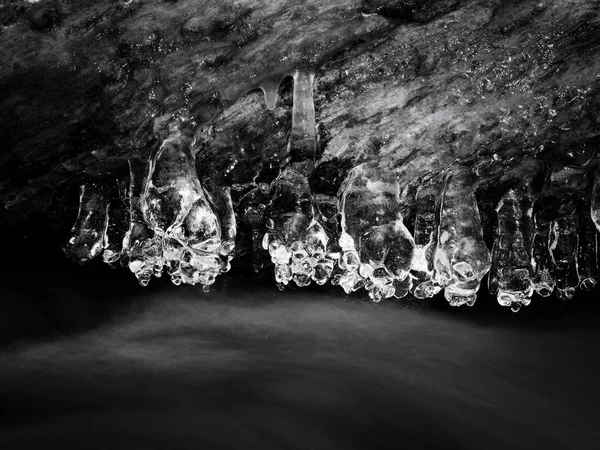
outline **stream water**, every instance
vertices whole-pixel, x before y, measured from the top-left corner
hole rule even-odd
[[[61,332],[22,340],[15,331],[0,351],[0,400],[3,411],[0,423],[0,448],[9,450],[45,446],[80,449],[285,449],[454,448],[458,449],[555,448],[595,448],[600,436],[597,426],[597,406],[600,395],[597,350],[600,340],[592,298],[546,307],[542,298],[517,315],[488,301],[488,305],[465,311],[449,310],[442,298],[425,307],[416,301],[371,303],[310,288],[280,292],[270,283],[250,282],[239,276],[217,284],[208,295],[191,286],[176,287],[161,281],[144,290],[123,274],[123,287],[115,291],[117,270],[101,277],[88,267],[69,271],[70,284],[56,272],[26,287],[4,287],[3,333],[9,324],[53,327]]]

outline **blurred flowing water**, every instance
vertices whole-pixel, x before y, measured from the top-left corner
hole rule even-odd
[[[248,449],[489,448],[594,448],[600,436],[597,426],[600,369],[596,355],[600,338],[592,299],[583,299],[566,306],[544,307],[542,298],[516,316],[501,307],[480,305],[470,310],[448,310],[440,298],[427,307],[413,300],[375,304],[310,288],[280,293],[273,285],[233,276],[219,282],[208,295],[193,287],[175,287],[160,281],[143,290],[127,275],[122,283],[116,270],[101,277],[91,269],[76,267],[65,276],[55,272],[20,288],[3,287],[3,332],[19,323],[40,327],[46,322],[60,331],[26,340],[13,335],[0,350],[0,400],[3,411],[0,427],[0,447],[7,450],[45,446],[80,449]]]

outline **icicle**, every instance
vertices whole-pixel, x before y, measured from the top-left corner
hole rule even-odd
[[[232,259],[235,248],[235,244],[237,233],[237,226],[230,189],[228,186],[208,182],[207,187],[207,193],[218,217],[220,221],[221,237],[220,235],[221,244],[218,252],[227,262]]]
[[[271,199],[265,210],[265,215],[267,219],[267,228],[278,237],[284,245],[289,246],[296,241],[301,241],[309,227],[314,216],[314,208],[307,179],[288,166],[272,183],[270,189]]]
[[[163,251],[162,246],[162,241],[147,225],[144,219],[140,204],[145,181],[149,168],[149,160],[129,160],[130,176],[129,193],[130,221],[129,228],[123,241],[123,254],[130,270],[136,277],[142,286],[146,286],[155,272],[154,268],[158,265],[162,266]]]
[[[205,192],[199,181],[195,167],[195,159],[190,147],[189,139],[180,131],[176,131],[164,140],[159,150],[152,160],[147,183],[142,198],[141,206],[147,223],[156,233],[162,236],[166,234],[171,237],[177,239],[198,251],[207,252],[213,251],[220,246],[220,224],[209,203]]]
[[[547,175],[545,185],[541,195],[534,205],[535,235],[533,245],[533,252],[536,269],[533,279],[537,293],[543,296],[549,296],[556,286],[558,290],[557,295],[562,298],[571,298],[578,283],[575,253],[569,255],[570,249],[577,253],[577,234],[578,228],[576,211],[578,200],[582,195],[588,184],[585,175],[584,169],[579,167],[565,166],[555,166]],[[569,236],[560,236],[556,234],[566,232]],[[551,251],[551,246],[556,246],[556,251]]]
[[[71,236],[62,251],[74,261],[82,264],[94,258],[100,254],[103,249],[105,234],[108,223],[108,206],[109,202],[105,194],[103,184],[96,182],[90,182],[80,185],[79,208],[77,218],[71,230]]]
[[[468,182],[466,169],[458,168],[446,178],[440,205],[440,217],[436,250],[434,256],[437,283],[445,287],[445,297],[452,306],[459,306],[465,304],[471,306],[475,302],[481,279],[489,270],[491,263],[491,255],[484,242],[480,216],[475,196],[470,183]]]
[[[564,300],[573,298],[577,286],[579,281],[577,273],[576,261],[578,242],[578,223],[576,214],[574,211],[569,214],[553,221],[551,225],[550,246],[550,250],[553,261],[556,267],[556,285],[558,297]]]
[[[590,210],[592,220],[595,225],[596,229],[600,232],[600,166],[596,172],[592,190]]]
[[[127,183],[122,180],[116,180],[117,193],[111,200],[109,207],[107,231],[106,229],[103,256],[103,261],[108,264],[112,264],[120,259],[123,248],[123,240],[128,228],[130,222],[129,217],[130,212],[127,188]]]
[[[244,226],[240,230],[249,230],[252,244],[253,269],[257,272],[264,267],[262,245],[262,241],[265,231],[265,209],[267,201],[265,190],[256,187],[245,194],[240,200],[238,204],[238,212],[241,220]]]
[[[592,290],[600,279],[600,268],[598,262],[598,234],[594,224],[589,215],[590,205],[589,196],[580,200],[577,207],[579,230],[579,243],[577,257],[577,263],[579,286],[586,291]]]
[[[439,187],[428,183],[418,187],[415,198],[416,210],[414,229],[415,251],[411,268],[411,275],[413,278],[413,287],[412,292],[414,296],[421,299],[434,296],[443,288],[434,281],[434,256],[437,238],[437,222],[436,211],[437,199],[439,195]]]
[[[492,252],[492,266],[489,274],[490,292],[497,293],[497,298],[500,305],[510,307],[514,310],[518,310],[522,306],[526,306],[530,304],[534,288],[532,277],[534,272],[532,251],[533,215],[533,200],[526,188],[509,190],[501,199],[496,209],[498,219],[495,242]]]
[[[288,152],[293,161],[312,160],[315,158],[316,148],[316,137],[315,114],[313,98],[313,85],[314,73],[300,70],[293,73],[294,83],[293,94],[292,127],[288,147]]]
[[[286,285],[291,277],[299,287],[307,286],[314,277],[316,263],[324,254],[327,241],[324,231],[315,220],[315,211],[307,179],[292,168],[288,166],[271,185],[270,190],[272,197],[265,211],[267,230],[263,240],[263,248],[269,251],[272,260],[276,267],[276,278],[279,284]],[[292,277],[287,276],[288,271]]]
[[[395,292],[393,286],[395,280],[407,280],[410,289],[409,271],[414,253],[414,240],[404,225],[400,212],[398,193],[398,185],[395,179],[384,179],[378,170],[371,171],[360,165],[351,172],[343,188],[340,201],[341,223],[342,229],[339,242],[342,252],[340,266],[345,272],[339,283],[348,293],[364,283],[375,301],[393,296]]]
[[[260,87],[263,91],[266,105],[269,110],[274,110],[278,99],[278,91],[281,81],[281,77],[278,76],[274,77],[267,78],[260,83]]]

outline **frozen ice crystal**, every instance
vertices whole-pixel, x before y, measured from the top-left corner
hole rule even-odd
[[[146,221],[156,234],[162,236],[167,235],[180,241],[196,251],[207,253],[218,251],[221,244],[221,232],[219,220],[213,211],[205,191],[198,178],[195,167],[195,158],[191,150],[189,139],[180,131],[176,131],[163,141],[158,151],[152,159],[148,177],[142,197],[141,206]]]
[[[440,191],[439,187],[431,182],[427,182],[418,187],[415,198],[416,207],[416,211],[413,236],[415,241],[415,250],[411,268],[411,275],[413,278],[412,288],[411,292],[415,297],[420,298],[432,297],[443,288],[437,284],[434,278],[434,256],[437,239],[437,217],[436,213]]]
[[[265,191],[258,187],[252,189],[241,198],[238,205],[238,212],[241,218],[241,221],[246,229],[249,230],[252,244],[253,269],[257,272],[264,267],[262,249],[268,250],[268,246],[262,247],[263,239],[269,237],[264,233],[265,223],[265,210],[267,199]]]
[[[87,182],[80,185],[79,206],[78,214],[74,224],[71,229],[69,238],[67,244],[63,247],[63,252],[74,261],[82,264],[98,256],[103,250],[106,229],[108,224],[108,209],[109,201],[105,192],[105,186],[99,182]]]
[[[269,110],[273,110],[275,109],[278,97],[278,90],[280,85],[281,77],[277,76],[265,78],[260,84],[260,88],[263,90],[266,105]]]
[[[140,203],[145,178],[148,172],[149,161],[144,159],[134,159],[129,161],[130,174],[129,193],[130,221],[128,230],[123,240],[123,256],[129,268],[143,286],[147,285],[155,271],[154,267],[163,264],[163,240],[158,236],[147,226],[142,213]]]
[[[123,249],[123,239],[128,228],[129,224],[129,213],[128,188],[127,183],[123,180],[118,179],[115,181],[116,189],[116,193],[110,201],[108,215],[108,220],[104,243],[103,261],[108,264],[112,264],[116,262],[120,259]]]
[[[587,291],[592,290],[600,279],[600,270],[598,262],[598,234],[595,226],[589,214],[590,208],[590,201],[589,196],[583,196],[578,201],[577,208],[579,231],[579,241],[577,257],[577,266],[579,282],[579,287]]]
[[[576,213],[573,211],[567,215],[561,217],[554,220],[551,225],[550,246],[551,255],[556,268],[555,270],[557,294],[560,299],[571,299],[579,282],[577,271],[577,267],[578,229],[578,222]]]
[[[474,304],[481,280],[491,267],[491,255],[485,244],[479,211],[467,169],[458,167],[446,176],[440,204],[440,215],[436,249],[434,256],[434,264],[437,284],[445,287],[445,296],[451,305],[458,306],[465,304],[469,306]]]
[[[341,233],[338,241],[342,251],[340,266],[346,273],[340,278],[340,285],[348,292],[355,288],[359,279],[363,280],[372,299],[376,301],[394,296],[394,280],[406,280],[410,286],[409,271],[413,257],[414,240],[404,225],[400,211],[398,183],[395,179],[374,169],[359,166],[352,170],[344,184],[340,200],[341,224]]]
[[[536,292],[543,296],[550,296],[556,286],[558,296],[562,298],[571,298],[574,294],[574,288],[578,283],[576,255],[577,251],[577,235],[578,223],[576,211],[578,200],[584,193],[587,183],[584,170],[578,167],[557,165],[551,168],[548,172],[541,195],[534,204],[534,213],[535,231],[533,245],[533,253],[536,271],[533,278]]]
[[[313,96],[313,85],[314,75],[311,71],[299,70],[294,72],[293,77],[294,81],[293,96],[292,121],[292,127],[289,142],[288,152],[294,161],[314,159],[316,148],[316,137],[315,116]]]
[[[502,198],[496,208],[498,218],[494,245],[492,252],[492,264],[489,275],[488,284],[490,292],[497,295],[498,302],[502,305],[518,310],[521,305],[525,306],[530,303],[534,288],[532,277],[534,271],[532,249],[533,227],[533,198],[527,187],[525,186],[517,189],[510,189]]]
[[[596,170],[595,178],[593,184],[590,208],[590,212],[592,220],[595,225],[596,229],[600,232],[600,167]]]

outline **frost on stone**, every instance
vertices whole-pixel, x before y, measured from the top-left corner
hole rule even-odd
[[[577,250],[579,242],[578,233],[578,222],[576,213],[573,210],[571,213],[556,219],[551,223],[550,242],[550,250],[552,258],[556,268],[555,272],[556,280],[557,296],[562,300],[572,299],[579,282],[577,271]]]
[[[492,252],[492,264],[489,275],[488,282],[490,293],[497,294],[497,299],[500,305],[509,307],[514,311],[530,304],[534,288],[532,277],[534,272],[532,249],[533,227],[533,198],[526,186],[515,189],[510,189],[501,199],[496,207],[497,217],[496,235]]]
[[[406,280],[410,290],[411,279],[409,275],[414,249],[414,241],[402,220],[399,202],[399,188],[396,179],[375,169],[359,166],[352,170],[344,184],[340,198],[341,232],[338,243],[341,249],[340,268],[345,272],[338,283],[349,293],[357,286],[364,284],[373,300],[378,301],[395,295],[394,283],[399,280]]]
[[[102,252],[104,245],[105,234],[108,222],[108,209],[109,201],[105,192],[105,186],[99,182],[89,182],[81,184],[79,192],[79,205],[78,214],[75,222],[71,229],[69,238],[67,244],[63,247],[63,252],[74,261],[82,264],[96,257]]]
[[[130,212],[128,194],[128,187],[126,182],[121,179],[116,179],[115,184],[116,191],[109,204],[107,229],[106,230],[104,244],[103,261],[108,264],[114,264],[120,259],[123,249],[123,239],[127,231],[130,222],[129,217]]]
[[[439,186],[431,182],[426,182],[418,187],[415,196],[416,210],[413,234],[415,245],[415,249],[411,267],[412,287],[411,291],[414,296],[421,299],[431,297],[438,293],[442,288],[434,279],[434,256],[437,240],[437,209],[438,199],[440,192]]]
[[[459,166],[446,176],[440,203],[439,222],[436,251],[434,255],[435,279],[438,284],[445,287],[445,297],[452,306],[466,305],[471,306],[475,301],[481,280],[491,267],[491,255],[485,244],[479,211],[467,170]]]

